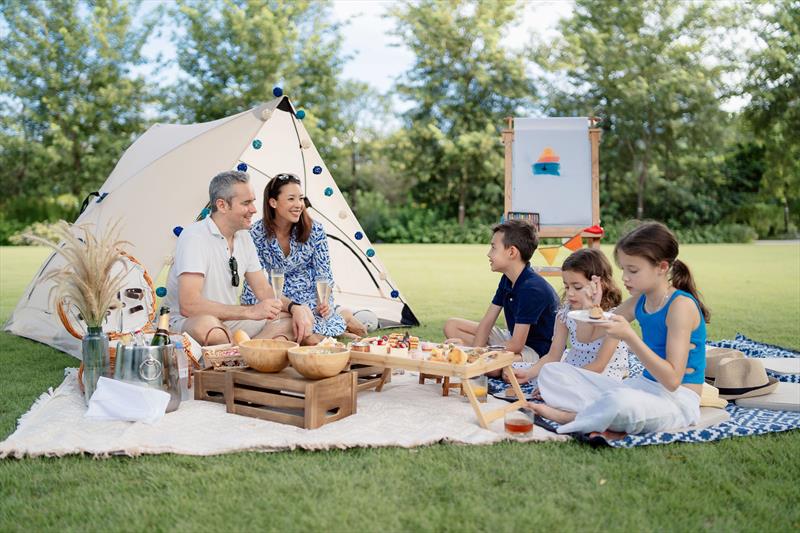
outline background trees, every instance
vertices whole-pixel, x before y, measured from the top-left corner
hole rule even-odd
[[[754,135],[757,144],[763,148],[763,179],[760,184],[759,202],[770,212],[769,205],[779,205],[782,212],[783,230],[788,233],[792,218],[797,221],[797,214],[800,209],[800,108],[800,0],[782,0],[770,6],[770,11],[763,19],[759,19],[758,37],[761,41],[762,48],[749,56],[748,71],[744,91],[751,99],[744,112],[744,116]]]
[[[75,214],[74,206],[65,210],[27,199],[52,198],[64,194],[80,197],[102,184],[125,149],[147,126],[147,105],[153,101],[152,92],[143,77],[134,73],[134,68],[143,62],[141,51],[153,25],[149,20],[134,27],[133,22],[139,3],[113,0],[82,1],[60,0],[32,0],[28,2],[2,2],[2,53],[0,59],[0,186],[4,194],[0,202],[5,217],[28,222],[49,216],[63,216],[64,212]]]
[[[599,116],[604,134],[601,148],[603,211],[614,218],[654,217],[678,226],[714,222],[721,215],[715,208],[716,185],[720,178],[719,148],[723,147],[731,123],[718,102],[725,90],[722,76],[733,67],[722,53],[709,60],[708,53],[716,45],[715,36],[730,27],[735,19],[730,9],[713,2],[678,3],[667,0],[644,0],[637,2],[618,2],[610,0],[577,0],[573,17],[563,23],[562,37],[555,42],[540,45],[535,56],[548,72],[539,82],[550,87],[549,113],[556,115]]]
[[[333,174],[372,237],[389,240],[483,240],[487,223],[498,220],[502,209],[502,147],[499,134],[506,116],[594,115],[601,118],[601,213],[609,229],[633,216],[658,218],[700,239],[746,233],[724,224],[746,224],[763,236],[795,233],[800,222],[800,0],[750,4],[656,0],[579,0],[554,37],[540,38],[524,51],[504,44],[527,5],[503,0],[419,0],[391,5],[386,14],[395,24],[394,37],[416,57],[388,95],[344,76],[343,28],[333,22],[330,0],[175,0],[155,10],[134,0],[0,0],[0,188],[0,242],[32,221],[74,217],[81,198],[103,182],[126,147],[156,120],[192,122],[218,119],[271,98],[273,85],[282,85],[298,107],[308,110],[305,123]],[[170,33],[176,55],[170,64],[142,55],[156,25]],[[404,111],[397,115],[390,96],[400,97]],[[729,96],[738,96],[744,104],[724,107]],[[159,82],[150,72],[160,67],[167,80]]]
[[[396,33],[416,57],[414,65],[397,85],[397,92],[412,105],[404,116],[404,127],[395,134],[396,149],[392,158],[399,173],[414,184],[411,195],[414,200],[427,206],[437,206],[445,217],[456,217],[460,225],[468,215],[479,218],[497,216],[497,205],[502,205],[503,160],[499,134],[505,116],[512,116],[533,101],[534,89],[526,73],[523,55],[504,48],[500,41],[519,10],[516,3],[505,0],[485,0],[480,2],[423,0],[416,3],[397,4],[389,11],[398,23]]]

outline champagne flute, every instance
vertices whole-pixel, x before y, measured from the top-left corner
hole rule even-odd
[[[316,277],[316,289],[318,302],[318,306],[320,305],[327,304],[329,300],[331,291],[330,285],[326,277]]]
[[[273,268],[270,272],[270,280],[271,286],[274,292],[276,300],[282,297],[283,293],[285,277],[285,273],[283,269],[277,268]]]

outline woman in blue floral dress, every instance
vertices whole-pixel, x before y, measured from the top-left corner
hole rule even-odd
[[[327,280],[332,289],[334,284],[330,266],[330,259],[326,233],[322,225],[311,218],[306,209],[306,200],[302,192],[300,179],[291,174],[278,174],[269,181],[264,192],[263,219],[254,223],[250,231],[258,252],[262,267],[268,272],[274,269],[281,269],[285,272],[284,296],[286,311],[293,314],[297,306],[305,307],[313,313],[313,333],[299,340],[303,344],[316,344],[325,336],[338,336],[345,332],[346,326],[345,319],[332,308],[334,303],[332,293],[327,302],[317,304],[316,281],[321,278]],[[245,282],[241,303],[246,305],[256,303],[256,296]]]

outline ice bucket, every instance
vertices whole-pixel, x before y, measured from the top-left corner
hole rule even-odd
[[[179,367],[174,345],[156,346],[132,345],[126,345],[119,343],[116,349],[114,379],[142,386],[159,389],[170,394],[170,399],[165,412],[172,412],[178,408],[181,400],[181,396],[179,376]]]

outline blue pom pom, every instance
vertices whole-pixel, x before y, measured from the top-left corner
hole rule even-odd
[[[324,194],[329,197],[333,195],[334,192],[332,188],[330,187],[329,187],[325,189]]]
[[[277,86],[275,86],[272,91],[274,96],[277,97],[279,97],[283,95],[283,91],[281,87]]]
[[[173,228],[173,232],[176,237],[180,236],[183,230],[183,227],[179,226],[177,226]]]
[[[252,143],[253,148],[256,149],[260,149],[262,146],[262,141],[255,139]]]
[[[397,298],[399,296],[399,292],[396,290],[392,290],[390,294],[392,298]]]
[[[354,234],[356,240],[361,240],[363,237],[363,233],[359,231]]]
[[[367,248],[366,255],[371,258],[372,257],[376,254],[375,253],[374,249],[370,249],[372,248],[368,249]]]
[[[237,170],[242,172],[246,172],[248,168],[247,164],[245,163],[239,163],[237,166]]]
[[[158,287],[155,292],[158,297],[165,297],[167,293],[167,289],[165,287],[161,286],[162,287]]]
[[[312,170],[313,174],[318,175],[322,173],[322,167],[320,166],[314,166]]]
[[[307,113],[303,110],[301,109],[296,112],[296,117],[301,120],[305,118],[306,114]]]

